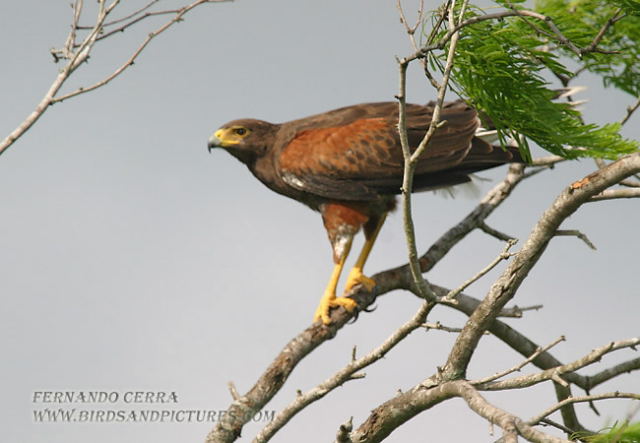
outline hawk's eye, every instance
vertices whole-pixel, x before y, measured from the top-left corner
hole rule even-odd
[[[239,127],[234,129],[234,133],[241,136],[245,135],[247,133],[247,129],[242,127]]]

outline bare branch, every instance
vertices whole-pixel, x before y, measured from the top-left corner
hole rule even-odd
[[[318,323],[314,323],[291,340],[287,344],[247,393],[236,400],[226,409],[228,413],[223,416],[207,437],[206,441],[211,443],[216,442],[231,442],[238,438],[245,423],[270,400],[280,389],[298,363],[318,346],[328,340],[334,337],[337,332],[352,317],[345,309],[332,311],[332,323],[328,326]]]
[[[549,155],[551,156],[547,156],[534,159],[533,160],[530,165],[533,166],[552,166],[558,163],[563,162],[568,160],[563,157],[554,155]]]
[[[377,348],[359,359],[353,360],[342,369],[320,384],[306,393],[299,395],[287,406],[266,426],[260,432],[253,442],[261,443],[269,440],[300,411],[310,404],[322,398],[333,390],[351,379],[356,372],[372,364],[382,358],[394,347],[408,335],[423,324],[428,314],[435,304],[425,302],[414,316],[397,330]]]
[[[488,265],[474,276],[465,282],[457,288],[449,292],[444,298],[449,300],[454,299],[464,290],[473,283],[481,278],[489,272],[499,264],[502,260],[507,260],[514,255],[508,252],[518,241],[515,239],[509,239],[503,251]]]
[[[77,90],[55,98],[50,102],[53,104],[60,102],[81,94],[86,93],[106,85],[122,73],[133,64],[140,54],[154,38],[165,31],[177,22],[181,21],[183,16],[193,9],[205,3],[219,3],[231,0],[197,0],[190,4],[174,11],[170,11],[170,13],[175,13],[174,17],[155,30],[149,33],[145,39],[141,44],[125,62],[110,75],[90,86],[78,88]],[[146,13],[141,19],[148,17],[152,13]]]
[[[559,366],[534,374],[517,377],[502,381],[487,383],[477,387],[478,389],[485,390],[493,390],[518,389],[530,386],[544,381],[553,379],[557,382],[563,385],[567,382],[552,378],[569,372],[573,372],[600,360],[604,355],[617,350],[637,346],[640,342],[640,338],[631,339],[612,342],[607,345],[594,350],[583,357],[571,363]]]
[[[565,406],[565,405],[583,402],[589,402],[606,399],[624,398],[640,400],[640,394],[633,393],[617,392],[613,392],[600,394],[575,397],[571,397],[559,402],[526,422],[531,425],[534,425],[540,422],[549,415]]]
[[[589,199],[588,202],[594,202],[606,200],[621,199],[636,198],[640,198],[640,187],[637,188],[605,190],[594,196]]]
[[[568,428],[562,424],[561,424],[549,419],[544,419],[540,421],[540,424],[544,424],[552,426],[568,434],[569,435],[575,434],[577,430]]]
[[[235,384],[231,381],[228,382],[228,387],[233,400],[237,400],[241,397],[240,396],[235,385]]]
[[[410,37],[412,43],[417,51],[417,44],[414,37],[415,32],[422,22],[424,18],[424,0],[420,0],[418,12],[416,21],[413,26],[409,26],[408,22],[405,15],[404,10],[401,3],[401,0],[397,0],[397,4],[396,5],[399,12],[400,20],[404,26],[407,33]]]
[[[514,296],[517,289],[540,257],[562,222],[591,197],[627,177],[640,171],[640,152],[626,156],[595,172],[565,189],[541,218],[519,253],[514,257],[501,276],[494,284],[485,298],[474,312],[457,338],[446,365],[445,370],[449,377],[463,377],[470,359],[482,334],[495,319],[497,312]]]
[[[509,235],[501,232],[492,228],[489,226],[484,222],[480,222],[478,225],[478,228],[489,235],[494,237],[500,240],[505,241],[507,242],[511,240],[515,240],[515,237]]]
[[[99,36],[97,40],[102,40],[110,37],[119,33],[123,33],[127,29],[148,18],[157,16],[175,14],[179,14],[181,11],[181,9],[177,9],[173,10],[168,10],[148,12],[140,16],[133,19],[119,27],[111,30]]]
[[[511,439],[519,434],[532,442],[564,443],[568,441],[548,435],[537,430],[519,418],[487,402],[469,382],[462,380],[455,381],[448,381],[432,386],[422,384],[405,393],[401,393],[374,410],[367,421],[357,429],[351,433],[349,441],[362,443],[377,442],[381,441],[391,433],[395,428],[420,412],[430,408],[450,398],[459,397],[463,399],[471,409],[491,423],[499,425]]]
[[[551,18],[542,14],[527,10],[521,9],[517,10],[502,11],[497,13],[480,15],[475,16],[461,22],[455,26],[450,28],[449,32],[442,37],[438,42],[425,46],[410,56],[404,59],[408,62],[424,57],[431,51],[444,48],[449,41],[464,27],[473,25],[479,22],[503,19],[509,17],[532,17],[537,19],[546,23],[555,35],[557,40],[571,49],[576,55],[581,56],[580,51],[574,44],[561,33]]]
[[[640,98],[639,98],[634,105],[632,105],[628,106],[626,110],[626,114],[621,121],[621,125],[625,125],[629,119],[630,119],[633,114],[640,106]]]
[[[451,39],[442,81],[439,88],[436,101],[429,126],[422,140],[413,153],[411,153],[407,135],[406,120],[406,72],[409,61],[405,59],[399,61],[400,75],[400,91],[397,97],[399,102],[399,112],[398,127],[404,160],[403,182],[402,187],[404,229],[407,243],[409,259],[409,265],[414,285],[420,295],[426,298],[431,292],[426,281],[422,276],[418,257],[415,234],[415,227],[412,219],[411,194],[413,187],[413,177],[418,160],[424,151],[440,124],[440,115],[447,89],[452,67],[459,34],[454,32]],[[449,7],[449,28],[455,27],[454,8],[456,1],[452,1]],[[463,0],[461,11],[466,8],[467,0]]]
[[[525,360],[517,365],[511,368],[506,370],[484,378],[476,381],[471,382],[474,386],[487,384],[512,373],[518,371],[531,362],[537,358],[542,353],[547,351],[559,343],[565,340],[565,336],[558,337],[559,338],[542,348],[539,348]]]
[[[586,235],[578,230],[557,230],[554,236],[574,236],[581,240],[590,248],[594,250],[597,250],[596,246],[592,243]],[[591,201],[592,198],[586,201]]]
[[[626,361],[601,371],[591,376],[586,377],[586,385],[584,389],[588,392],[592,388],[624,373],[629,373],[635,370],[640,370],[640,357]]]
[[[82,12],[83,6],[83,0],[77,0],[74,4],[74,12],[71,26],[71,30],[69,34],[65,43],[64,48],[61,54],[63,58],[70,59],[72,55],[75,44],[76,38],[76,33],[79,28],[78,25],[80,17]]]
[[[96,25],[92,31],[84,40],[76,52],[68,55],[68,63],[62,68],[47,92],[35,109],[26,119],[3,140],[0,143],[0,155],[3,153],[36,122],[53,102],[55,96],[68,78],[88,57],[89,53],[106,18],[113,8],[117,5],[119,0],[115,0],[108,8],[104,8],[104,1],[99,2],[99,11],[97,15]],[[77,21],[76,17],[81,11],[82,2],[79,2],[75,4],[71,30],[66,43],[75,40],[76,25]],[[67,57],[63,50],[62,52],[63,56]]]
[[[152,7],[154,4],[159,2],[161,0],[151,0],[148,4],[126,16],[120,18],[109,22],[106,22],[104,26],[107,27],[123,22],[129,19],[138,15]]]
[[[80,88],[64,95],[58,96],[59,91],[74,71],[80,67],[88,58],[96,42],[105,37],[104,29],[107,24],[106,20],[119,4],[121,0],[113,0],[108,6],[105,0],[99,0],[95,23],[91,28],[78,26],[83,8],[83,0],[76,0],[73,6],[73,16],[71,22],[71,29],[65,41],[63,49],[51,51],[55,61],[67,60],[65,66],[61,69],[45,94],[33,111],[7,136],[0,143],[0,155],[6,151],[10,146],[33,126],[51,105],[81,94],[94,90],[107,84],[133,64],[135,60],[151,41],[155,37],[180,20],[189,11],[203,4],[210,3],[218,3],[231,0],[198,0],[177,10],[173,18],[151,33],[147,37],[129,59],[113,73],[104,79],[88,87]],[[89,29],[88,33],[80,43],[76,42],[77,31],[81,29]],[[156,2],[152,2],[133,15],[138,14]],[[115,24],[118,20],[109,23]]]
[[[625,17],[625,15],[620,7],[618,8],[611,18],[610,17],[601,28],[598,33],[594,38],[592,42],[586,47],[581,49],[581,52],[583,55],[588,53],[597,51],[597,47],[602,40],[604,36],[613,24]]]
[[[456,333],[461,331],[461,328],[448,327],[448,326],[443,325],[438,321],[434,323],[424,323],[420,326],[427,330],[440,330],[448,332]]]
[[[506,442],[512,441],[517,443],[517,436],[521,435],[530,441],[536,442],[555,443],[564,443],[568,441],[544,433],[534,428],[528,423],[526,423],[518,417],[488,403],[470,383],[462,381],[454,382],[459,394],[473,411],[486,419],[491,423],[495,423],[503,429],[504,433],[503,441]]]

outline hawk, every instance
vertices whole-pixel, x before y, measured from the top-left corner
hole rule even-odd
[[[253,119],[238,119],[222,125],[208,140],[208,149],[222,148],[246,165],[256,178],[273,191],[303,203],[321,214],[333,251],[334,269],[313,319],[329,325],[331,308],[340,306],[352,312],[358,304],[346,296],[336,297],[336,288],[354,237],[361,228],[364,232],[366,242],[347,278],[345,296],[357,285],[361,285],[371,292],[376,282],[363,274],[363,268],[388,212],[394,209],[396,196],[401,193],[404,163],[398,130],[398,105],[395,101],[354,105],[279,124]],[[444,103],[440,119],[446,122],[436,131],[416,167],[412,192],[447,187],[471,181],[469,174],[511,162],[523,162],[516,147],[502,148],[480,138],[481,123],[477,111],[462,101]],[[434,102],[426,105],[406,104],[406,126],[410,149],[415,150],[425,134],[432,119]]]

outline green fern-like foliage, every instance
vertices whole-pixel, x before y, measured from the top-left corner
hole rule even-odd
[[[583,123],[581,114],[565,103],[552,101],[556,95],[546,78],[551,72],[569,79],[573,74],[564,65],[560,56],[566,53],[563,45],[552,40],[553,33],[546,23],[532,18],[511,17],[506,19],[483,21],[463,29],[458,44],[451,78],[454,88],[487,116],[498,130],[503,141],[511,135],[517,140],[525,158],[530,156],[527,138],[550,152],[568,158],[588,156],[613,159],[638,149],[638,142],[623,139],[619,133],[620,126],[614,123],[601,126]],[[587,3],[587,1],[568,2],[557,0],[539,0],[540,11],[562,24],[562,32],[578,46],[588,46],[600,28],[585,21],[577,23],[567,8],[568,3]],[[600,74],[611,84],[629,92],[640,86],[640,78],[632,75],[638,61],[627,65],[625,59],[634,55],[624,54],[595,54],[589,69]],[[433,67],[442,69],[445,55],[429,59]],[[469,7],[466,18],[484,14],[479,8]],[[593,10],[593,16],[604,17],[601,22],[608,20],[615,12],[615,6],[609,15]],[[627,16],[615,23],[614,30],[629,18],[635,20],[636,16]],[[629,68],[629,79],[623,79],[616,75]],[[519,7],[514,1],[506,2],[510,8]],[[564,9],[558,7],[562,2]]]
[[[640,1],[634,0],[612,0],[610,3],[617,5],[625,10],[626,13],[633,15],[640,15]]]
[[[562,33],[579,47],[588,47],[600,29],[604,27],[608,21],[612,22],[598,45],[600,52],[592,52],[584,55],[581,61],[586,69],[601,76],[605,85],[615,87],[633,96],[640,96],[640,2],[630,0],[608,1],[580,0],[536,0],[535,9],[552,18]],[[577,55],[568,50],[565,46],[559,46],[564,55],[577,58]]]
[[[630,424],[626,423],[618,424],[612,427],[605,432],[586,437],[582,437],[583,440],[592,443],[640,443],[640,422]],[[580,437],[578,434],[576,437]]]

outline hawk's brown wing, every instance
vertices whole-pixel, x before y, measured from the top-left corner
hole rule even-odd
[[[281,176],[292,187],[327,198],[343,200],[369,200],[378,198],[380,194],[398,194],[402,182],[403,168],[403,158],[397,127],[397,111],[389,116],[390,103],[362,105],[363,110],[354,113],[357,117],[340,122],[336,122],[334,126],[305,129],[297,133],[281,151],[278,159]],[[462,102],[452,102],[443,107],[442,117],[447,123],[437,130],[416,168],[415,189],[433,188],[467,182],[468,167],[457,173],[456,168],[461,167],[473,146],[479,156],[492,150],[491,146],[477,139],[472,143],[478,124],[476,112]],[[424,136],[432,118],[432,106],[407,105],[407,133],[411,150],[415,149]]]

